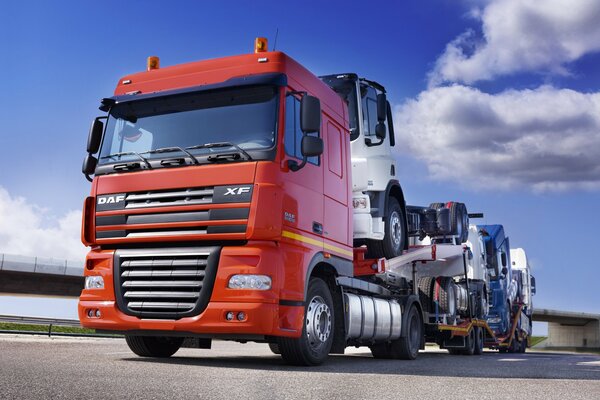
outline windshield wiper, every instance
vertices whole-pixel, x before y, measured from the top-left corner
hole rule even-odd
[[[234,147],[237,151],[245,156],[247,160],[252,160],[252,157],[243,149],[236,144],[235,144],[231,142],[217,142],[215,143],[209,143],[198,145],[188,147],[184,148],[187,150],[200,149],[205,149],[225,147]]]
[[[177,146],[173,146],[171,147],[166,147],[148,151],[141,153],[144,154],[155,154],[171,152],[178,151],[184,153],[190,157],[194,163],[195,164],[200,164],[197,158],[185,149],[182,148]]]
[[[122,152],[110,154],[106,156],[101,157],[101,159],[113,158],[118,157],[129,155],[134,155],[141,159],[149,169],[152,169],[152,167],[148,160],[139,153],[135,152],[131,151],[133,152]]]

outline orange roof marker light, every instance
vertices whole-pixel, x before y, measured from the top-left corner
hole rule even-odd
[[[255,40],[255,53],[267,52],[268,50],[268,42],[267,38],[261,37],[257,37]]]
[[[151,56],[147,58],[147,71],[148,71],[161,68],[160,67],[160,62],[159,57],[155,56]]]

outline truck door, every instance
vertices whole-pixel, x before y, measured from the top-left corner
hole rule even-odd
[[[304,167],[297,171],[290,171],[286,174],[285,183],[285,195],[283,204],[284,218],[284,230],[291,228],[293,233],[301,235],[309,239],[303,241],[322,250],[323,224],[323,175],[322,156],[319,157],[310,157]],[[285,102],[285,118],[284,145],[286,158],[295,160],[299,163],[302,159],[301,144],[303,133],[300,128],[300,100],[295,95],[287,94]]]
[[[335,246],[340,244],[351,246],[351,233],[349,229],[348,188],[347,155],[349,143],[342,128],[338,125],[324,113],[322,126],[324,145],[324,166],[323,170],[324,178],[324,237],[326,250],[328,243]]]

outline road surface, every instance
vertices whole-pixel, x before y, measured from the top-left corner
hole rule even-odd
[[[263,344],[241,344],[230,342],[213,342],[212,350],[182,349],[171,359],[145,359],[132,355],[123,339],[48,338],[33,336],[0,335],[0,399],[132,399],[137,398],[176,399],[185,398],[208,399],[352,399],[445,398],[477,399],[496,398],[556,399],[600,399],[600,356],[583,354],[532,352],[525,354],[503,354],[488,352],[481,356],[450,356],[445,351],[429,350],[420,353],[417,361],[374,360],[366,348],[348,349],[345,356],[333,356],[325,365],[317,367],[288,367]]]

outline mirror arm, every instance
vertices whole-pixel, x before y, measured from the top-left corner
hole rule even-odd
[[[287,161],[288,167],[291,171],[295,172],[301,169],[306,165],[308,157],[304,156],[301,163],[299,165],[298,162],[295,160],[289,160]]]
[[[90,182],[93,182],[93,180],[88,174],[84,174],[85,178]]]
[[[371,139],[369,138],[365,138],[365,143],[368,147],[372,147],[381,145],[386,140],[384,139],[380,140],[379,142],[373,143]]]

